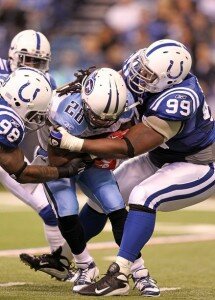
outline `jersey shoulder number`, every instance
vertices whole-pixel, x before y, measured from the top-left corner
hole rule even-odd
[[[189,88],[181,87],[173,88],[167,91],[162,92],[153,102],[150,106],[150,109],[155,115],[165,119],[179,121],[183,121],[189,119],[197,110],[200,105],[199,97],[197,93]]]
[[[18,147],[24,136],[24,125],[22,121],[19,117],[11,108],[6,106],[2,104],[2,101],[0,101],[0,144],[8,148],[14,148]]]

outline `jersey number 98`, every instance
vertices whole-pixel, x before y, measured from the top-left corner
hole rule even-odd
[[[13,142],[17,140],[20,136],[20,130],[19,132],[18,128],[13,127],[13,125],[6,119],[4,119],[0,121],[0,133],[1,135],[5,135],[7,139],[9,142]]]

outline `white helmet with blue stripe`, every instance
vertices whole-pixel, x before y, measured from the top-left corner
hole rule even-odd
[[[13,39],[10,46],[8,54],[10,66],[12,71],[16,70],[19,66],[20,67],[26,66],[36,68],[46,73],[49,69],[49,63],[51,59],[51,55],[50,44],[48,40],[41,32],[37,32],[33,30],[25,30],[18,33]]]
[[[110,68],[100,68],[91,73],[88,77],[84,80],[81,93],[85,118],[92,127],[100,127],[104,128],[110,126],[117,121],[120,116],[124,111],[127,103],[126,97],[127,93],[126,85],[121,75],[116,71]]]
[[[44,74],[40,71],[33,68],[25,67],[21,67],[11,73],[0,88],[0,94],[3,99],[8,102],[8,103],[23,120],[27,129],[33,130],[37,130],[45,124],[47,107],[50,100],[52,96],[52,89],[49,82]]]
[[[183,44],[177,41],[168,39],[163,39],[153,43],[147,48],[139,50],[130,61],[128,68],[129,68],[129,74],[127,80],[128,84],[132,90],[138,93],[148,92],[155,93],[163,91],[163,90],[171,87],[176,84],[178,84],[187,76],[190,71],[192,63],[191,55]]]

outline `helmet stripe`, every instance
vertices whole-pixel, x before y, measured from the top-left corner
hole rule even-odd
[[[159,45],[153,48],[147,53],[146,54],[147,57],[157,50],[163,47],[174,46],[181,48],[181,45],[176,43],[166,43]]]
[[[111,103],[112,93],[111,87],[111,83],[109,80],[110,86],[110,90],[107,104],[103,112],[106,113],[108,113]]]
[[[119,94],[116,83],[115,81],[116,93],[117,96],[116,101],[116,106],[114,112],[115,113],[117,113],[119,105]]]
[[[39,50],[40,50],[41,45],[41,41],[40,36],[38,32],[36,32],[36,49]]]

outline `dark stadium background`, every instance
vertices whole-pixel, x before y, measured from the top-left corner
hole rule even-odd
[[[124,59],[137,49],[143,48],[158,39],[169,38],[178,40],[185,44],[192,53],[193,61],[192,71],[197,75],[214,115],[215,112],[215,0],[209,0],[138,0],[30,0],[0,0],[0,57],[7,58],[8,50],[11,39],[20,31],[27,29],[32,29],[43,32],[50,41],[52,50],[51,73],[59,85],[74,79],[73,73],[78,69],[93,66],[108,66],[119,70]],[[24,144],[31,144],[31,155],[33,150],[33,144],[28,142],[28,134]],[[38,142],[35,137],[35,144]]]

